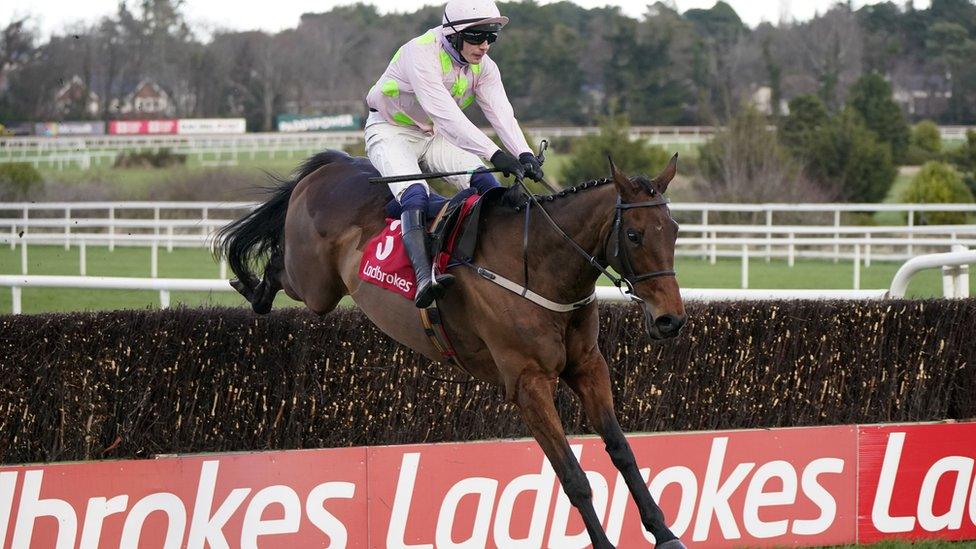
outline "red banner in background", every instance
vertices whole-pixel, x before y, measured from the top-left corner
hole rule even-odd
[[[176,134],[178,127],[178,120],[119,120],[109,122],[109,133],[113,135],[151,135]]]
[[[436,547],[588,547],[589,541],[579,516],[560,488],[554,472],[535,441],[492,442],[234,454],[0,468],[0,544],[4,547],[331,547],[429,549]],[[976,455],[976,424],[856,426],[629,436],[642,475],[675,531],[690,548],[818,546],[896,538],[976,539],[976,491],[972,488]],[[570,442],[592,486],[594,506],[610,539],[621,547],[651,547],[653,540],[643,529],[630,494],[597,438],[582,438]]]
[[[976,484],[974,480],[974,463],[976,459],[976,422],[966,424],[866,426],[860,428],[859,541],[868,543],[886,539],[926,539],[967,540],[976,539]]]

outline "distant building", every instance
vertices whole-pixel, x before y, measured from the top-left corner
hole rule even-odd
[[[90,90],[79,76],[75,75],[55,93],[55,105],[58,113],[63,116],[77,116],[81,115],[96,116],[99,111],[99,96]]]
[[[175,113],[175,105],[166,91],[154,81],[142,80],[135,87],[120,100],[113,100],[111,107],[112,113],[129,118],[147,118],[171,116]]]

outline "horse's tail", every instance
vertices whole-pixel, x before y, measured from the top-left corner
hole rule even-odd
[[[270,259],[284,253],[284,228],[287,209],[292,192],[302,179],[324,165],[332,163],[345,154],[335,151],[325,151],[308,158],[298,167],[290,178],[285,179],[269,174],[278,185],[264,189],[272,196],[267,201],[243,217],[231,223],[219,230],[213,244],[213,253],[216,260],[226,259],[231,270],[248,291],[253,291],[259,280],[252,268],[260,272]]]

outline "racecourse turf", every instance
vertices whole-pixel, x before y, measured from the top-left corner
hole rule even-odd
[[[782,260],[767,261],[756,257],[749,264],[749,284],[751,288],[768,288],[851,289],[853,279],[853,265],[849,260],[836,263],[830,261],[798,260],[792,269]],[[28,313],[65,311],[155,308],[159,306],[158,291],[143,291],[25,288],[22,295],[23,312]],[[102,246],[87,246],[87,276],[150,277],[150,247],[116,247],[113,252]],[[719,259],[714,266],[698,257],[678,257],[676,266],[681,286],[689,288],[740,288],[741,264],[739,258]],[[175,248],[171,253],[160,247],[158,269],[160,278],[219,278],[219,268],[206,249],[198,248]],[[79,252],[77,248],[66,250],[61,246],[38,246],[28,246],[28,274],[79,275]],[[242,306],[246,303],[236,293],[172,292],[170,304]],[[875,261],[871,267],[861,267],[861,288],[887,288],[901,263]],[[909,288],[909,297],[938,297],[942,295],[941,276],[937,270],[930,270],[917,275]],[[21,274],[21,251],[4,244],[0,249],[0,274]],[[0,315],[11,311],[11,293],[9,288],[0,288]],[[298,305],[280,293],[275,306]],[[976,277],[971,282],[971,293],[976,296]]]

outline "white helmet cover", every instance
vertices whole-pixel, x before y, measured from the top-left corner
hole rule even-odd
[[[445,6],[442,24],[446,34],[452,34],[472,27],[489,24],[495,24],[503,27],[509,22],[509,18],[501,15],[498,8],[493,0],[450,0]]]

